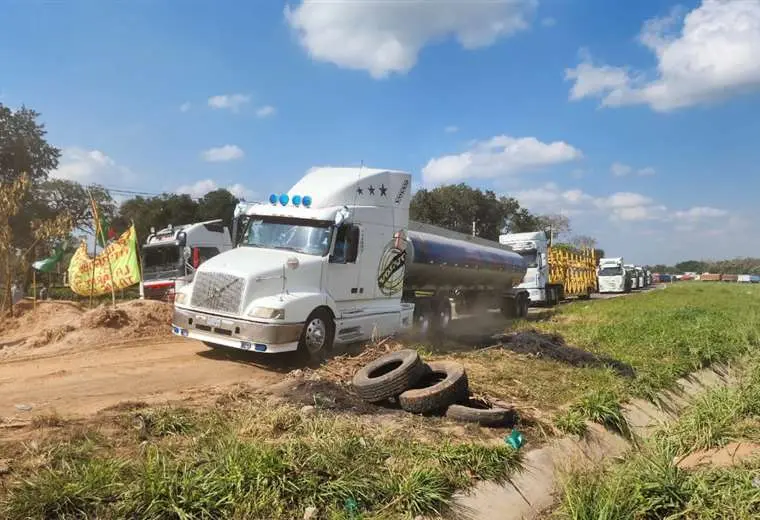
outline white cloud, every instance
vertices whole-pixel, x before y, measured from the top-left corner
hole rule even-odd
[[[753,0],[703,0],[700,6],[684,15],[681,10],[674,10],[668,17],[652,19],[645,23],[639,36],[639,42],[653,53],[657,61],[656,72],[648,78],[644,72],[631,72],[625,68],[594,65],[589,55],[583,56],[580,64],[575,68],[566,70],[566,79],[575,81],[570,92],[570,99],[577,100],[586,97],[600,97],[602,106],[618,106],[636,104],[648,104],[653,110],[665,112],[680,108],[719,101],[728,97],[760,89],[760,20],[760,2]],[[680,24],[680,30],[674,30]]]
[[[545,27],[551,27],[555,26],[557,22],[555,18],[550,17],[546,17],[541,20],[541,25]]]
[[[631,205],[633,206],[616,207],[612,208],[611,218],[614,220],[634,221],[657,220],[662,220],[667,218],[667,207],[660,205]]]
[[[641,206],[645,206],[652,203],[652,199],[638,193],[628,192],[618,192],[606,197],[598,198],[595,202],[598,207],[603,208],[620,208]]]
[[[212,179],[203,179],[191,184],[180,186],[174,191],[179,194],[187,194],[194,198],[200,198],[207,194],[220,188],[220,185]],[[239,183],[226,186],[226,189],[237,198],[250,201],[256,198],[256,193]]]
[[[179,110],[184,113],[189,111],[191,108],[191,104],[190,102],[186,102],[181,105],[180,104]]]
[[[207,102],[209,107],[216,109],[227,109],[233,112],[238,112],[242,106],[250,102],[250,96],[242,94],[225,94],[223,95],[218,95],[210,97]]]
[[[244,155],[244,151],[236,145],[230,145],[229,144],[222,146],[208,149],[202,152],[202,158],[208,162],[219,162],[230,161],[242,158]]]
[[[626,176],[632,173],[641,176],[648,176],[655,175],[656,171],[653,167],[649,166],[636,170],[632,167],[626,164],[618,162],[614,162],[610,167],[610,171],[614,176],[621,177]]]
[[[264,118],[272,116],[276,113],[276,108],[270,105],[266,105],[261,107],[256,110],[256,116],[260,118]]]
[[[521,205],[535,212],[560,211],[566,215],[570,215],[577,214],[587,209],[588,204],[594,198],[579,189],[563,190],[555,183],[547,183],[542,186],[537,188],[517,191],[510,194],[513,197],[518,200]]]
[[[695,221],[703,219],[718,218],[724,217],[728,215],[728,211],[711,207],[699,206],[697,207],[693,207],[687,210],[682,211],[678,211],[674,213],[676,219],[688,221]]]
[[[127,168],[118,164],[110,157],[100,150],[88,150],[76,147],[63,148],[58,168],[50,173],[55,178],[73,181],[84,184],[96,183],[106,185],[120,184],[124,180],[134,177],[133,173]]]
[[[618,162],[614,162],[611,166],[610,170],[613,175],[619,177],[628,175],[632,170],[631,166]]]
[[[452,1],[448,0],[344,1],[326,2],[319,0],[304,0],[295,7],[285,6],[285,19],[296,32],[300,43],[314,60],[332,63],[344,68],[367,71],[375,78],[383,78],[392,73],[405,73],[415,66],[420,51],[426,46],[453,37],[467,50],[493,45],[500,38],[506,37],[527,28],[538,0]]]
[[[430,159],[422,170],[423,178],[427,184],[451,182],[464,179],[483,178],[493,178],[517,174],[548,166],[580,159],[583,155],[580,150],[562,141],[547,143],[542,142],[533,137],[518,138],[502,135],[487,140],[473,143],[469,151],[456,155],[448,155]]]
[[[457,126],[453,125],[449,125],[444,128],[444,131],[447,133],[454,133],[458,132],[459,128]]]

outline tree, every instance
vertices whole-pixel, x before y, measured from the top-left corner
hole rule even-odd
[[[692,260],[677,263],[675,266],[676,270],[680,272],[693,272],[700,273],[705,272],[707,268],[707,264],[702,261]]]
[[[571,229],[570,221],[567,216],[560,214],[547,214],[538,216],[537,218],[540,228],[546,232],[548,237],[552,238],[554,241],[559,240],[562,236],[570,233]]]
[[[579,248],[595,248],[597,244],[597,240],[591,236],[583,235],[576,235],[569,241],[573,246]]]
[[[226,226],[231,230],[234,210],[239,201],[232,193],[225,189],[219,189],[208,193],[198,201],[198,220],[203,221],[218,219],[223,219]]]
[[[106,218],[110,221],[114,218],[116,211],[116,206],[109,192],[100,185],[91,185],[87,187],[72,181],[57,179],[52,179],[42,183],[39,189],[40,196],[37,202],[41,207],[37,213],[47,212],[53,215],[65,212],[71,220],[73,229],[89,233],[94,233],[94,219],[90,195],[98,206],[99,215]]]
[[[0,103],[0,182],[12,182],[18,179],[22,174],[26,174],[31,185],[35,185],[47,179],[49,172],[57,168],[60,151],[46,142],[44,125],[37,122],[38,113],[23,106],[19,109],[14,111]]]
[[[3,297],[0,303],[0,309],[5,309],[9,304],[12,312],[11,295],[11,285],[13,281],[16,261],[18,257],[18,251],[13,245],[13,230],[10,221],[19,213],[28,190],[29,178],[23,174],[12,180],[0,180],[0,263],[4,268],[3,276],[5,280],[5,287]]]
[[[476,235],[491,240],[497,240],[502,232],[511,232],[528,231],[535,228],[535,219],[514,199],[506,197],[499,197],[491,190],[482,191],[462,184],[443,186],[431,190],[423,189],[416,192],[412,199],[410,207],[410,219],[431,224],[462,233],[471,234],[474,221]]]
[[[39,189],[42,183],[47,180],[49,172],[57,168],[60,151],[46,142],[45,138],[46,132],[43,125],[37,121],[39,113],[25,107],[14,111],[0,103],[0,182],[9,185],[19,180],[22,176],[26,177],[27,187],[23,190],[24,198],[21,202],[21,207],[10,219],[12,247],[27,249],[35,240],[32,234],[31,223],[35,218],[47,218],[51,216],[49,210],[39,203],[40,194]],[[41,209],[47,214],[41,215]]]

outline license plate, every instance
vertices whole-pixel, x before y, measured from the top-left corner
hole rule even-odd
[[[207,317],[206,321],[208,326],[213,327],[220,327],[221,323],[221,318],[215,317]]]

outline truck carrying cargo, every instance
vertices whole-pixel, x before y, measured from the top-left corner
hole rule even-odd
[[[519,287],[529,291],[531,303],[538,304],[555,305],[568,297],[587,298],[593,293],[597,292],[596,257],[593,249],[577,249],[565,246],[550,246],[545,231],[505,234],[500,236],[500,243],[509,246],[524,258],[527,264],[527,271],[523,280]]]
[[[721,280],[721,276],[720,274],[708,273],[703,273],[700,278],[701,281],[719,281]]]
[[[737,282],[738,280],[738,275],[734,274],[722,274],[720,278],[721,281],[726,282]]]
[[[393,334],[416,324],[421,328],[445,329],[451,319],[452,305],[477,300],[497,306],[508,316],[526,316],[529,302],[528,291],[516,287],[526,274],[524,258],[497,243],[422,224],[410,223],[408,218],[411,193],[411,175],[398,171],[362,168],[313,168],[288,193],[270,195],[269,204],[238,204],[232,233],[237,239],[236,247],[205,262],[198,269],[194,281],[177,293],[172,328],[175,335],[198,339],[208,344],[269,353],[303,350],[313,357],[319,357],[335,343],[350,343]]]
[[[142,278],[140,293],[142,298],[169,301],[173,301],[176,290],[190,282],[197,268],[204,262],[220,253],[233,248],[229,231],[221,219],[203,222],[176,226],[170,225],[156,233],[153,228],[141,250]]]

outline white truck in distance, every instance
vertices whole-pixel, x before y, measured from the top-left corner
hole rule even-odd
[[[232,243],[229,231],[223,224],[222,220],[211,221],[175,226],[170,225],[156,233],[152,230],[141,250],[142,278],[140,293],[143,298],[172,301],[177,290],[191,281],[196,269],[205,261],[232,248]]]
[[[212,346],[222,346],[268,353],[301,350],[316,358],[335,343],[350,343],[387,335],[412,326],[443,328],[450,321],[452,301],[491,300],[507,314],[525,316],[528,306],[528,291],[516,289],[526,271],[524,260],[509,249],[492,242],[420,224],[410,223],[408,217],[411,194],[411,176],[403,172],[363,168],[313,168],[288,193],[270,196],[269,204],[240,204],[236,210],[233,236],[239,237],[236,247],[201,264],[192,283],[177,292],[172,328],[175,335],[198,339]]]
[[[611,258],[602,258],[600,261],[598,277],[599,293],[618,293],[629,292],[631,289],[630,277],[626,271],[622,257],[615,257]]]

